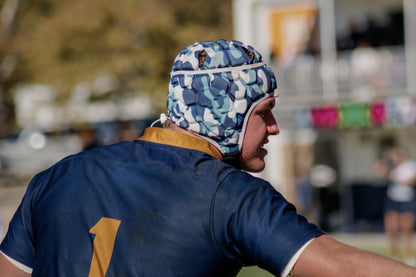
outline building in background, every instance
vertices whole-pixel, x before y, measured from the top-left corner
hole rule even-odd
[[[394,144],[402,145],[409,150],[412,157],[416,157],[416,101],[416,2],[412,0],[381,0],[376,2],[368,0],[233,0],[235,39],[249,43],[262,53],[277,75],[280,96],[275,113],[282,134],[270,141],[269,165],[263,176],[268,179],[293,202],[300,202],[305,180],[309,178],[318,166],[324,165],[336,173],[336,178],[329,183],[309,182],[312,187],[316,220],[327,230],[345,229],[354,230],[376,230],[380,229],[385,184],[375,179],[372,169],[374,163],[386,148]]]

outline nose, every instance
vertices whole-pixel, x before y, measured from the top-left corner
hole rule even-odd
[[[267,129],[267,133],[268,131],[269,135],[278,135],[280,132],[280,130],[274,117],[272,112],[271,111],[267,113],[265,121],[266,123]]]

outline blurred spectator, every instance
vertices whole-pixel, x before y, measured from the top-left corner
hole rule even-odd
[[[415,220],[414,213],[416,209],[416,197],[414,189],[416,181],[416,162],[409,158],[406,151],[400,147],[394,147],[385,151],[384,161],[376,162],[375,169],[379,177],[387,176],[390,181],[386,197],[384,218],[385,230],[389,240],[391,255],[397,259],[402,259],[407,264],[415,266],[416,262],[414,256],[413,244]],[[399,242],[402,234],[403,253],[401,253]]]
[[[137,139],[140,135],[138,129],[133,126],[132,122],[124,122],[124,121],[119,123],[119,128],[118,132],[119,132],[118,136],[119,141],[131,141]]]
[[[314,211],[313,207],[314,201],[314,190],[308,174],[297,175],[296,182],[296,207],[299,213],[303,215],[310,220],[313,220]]]
[[[88,126],[84,126],[80,128],[76,131],[76,132],[81,141],[83,150],[87,150],[98,146],[99,145],[96,132],[92,127]]]
[[[362,94],[369,92],[372,98],[379,95],[384,92],[386,85],[387,77],[383,75],[383,72],[391,68],[391,53],[387,50],[382,51],[371,47],[369,41],[361,40],[352,52],[351,57],[351,64],[354,78],[360,93]]]
[[[348,31],[337,38],[337,50],[349,50],[354,49],[359,46],[360,42],[364,40],[368,42],[369,47],[376,47],[388,45],[404,45],[404,34],[403,11],[392,11],[387,15],[388,19],[386,23],[382,23],[370,15],[369,14],[364,22],[350,21]]]
[[[331,167],[327,165],[323,164],[317,164],[312,167],[310,174],[310,181],[317,195],[317,218],[318,224],[322,229],[326,231],[330,231],[334,228],[333,215],[335,211],[339,209],[339,202],[338,195],[336,191],[335,185],[338,173]]]

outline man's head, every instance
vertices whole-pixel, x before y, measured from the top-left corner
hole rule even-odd
[[[167,104],[170,119],[177,125],[199,135],[216,145],[226,157],[238,155],[242,149],[247,122],[250,114],[257,105],[267,98],[274,97],[274,92],[276,88],[276,79],[270,68],[263,63],[261,55],[250,46],[234,41],[220,40],[216,42],[211,41],[196,43],[182,50],[175,60],[172,70]]]

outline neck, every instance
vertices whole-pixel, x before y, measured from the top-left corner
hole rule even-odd
[[[172,122],[172,124],[165,125],[164,128],[169,130],[178,132],[186,134],[201,139],[201,136],[198,135],[190,131],[178,126]],[[208,141],[213,147],[212,148],[219,156],[223,157],[223,155],[221,151],[213,144]]]

